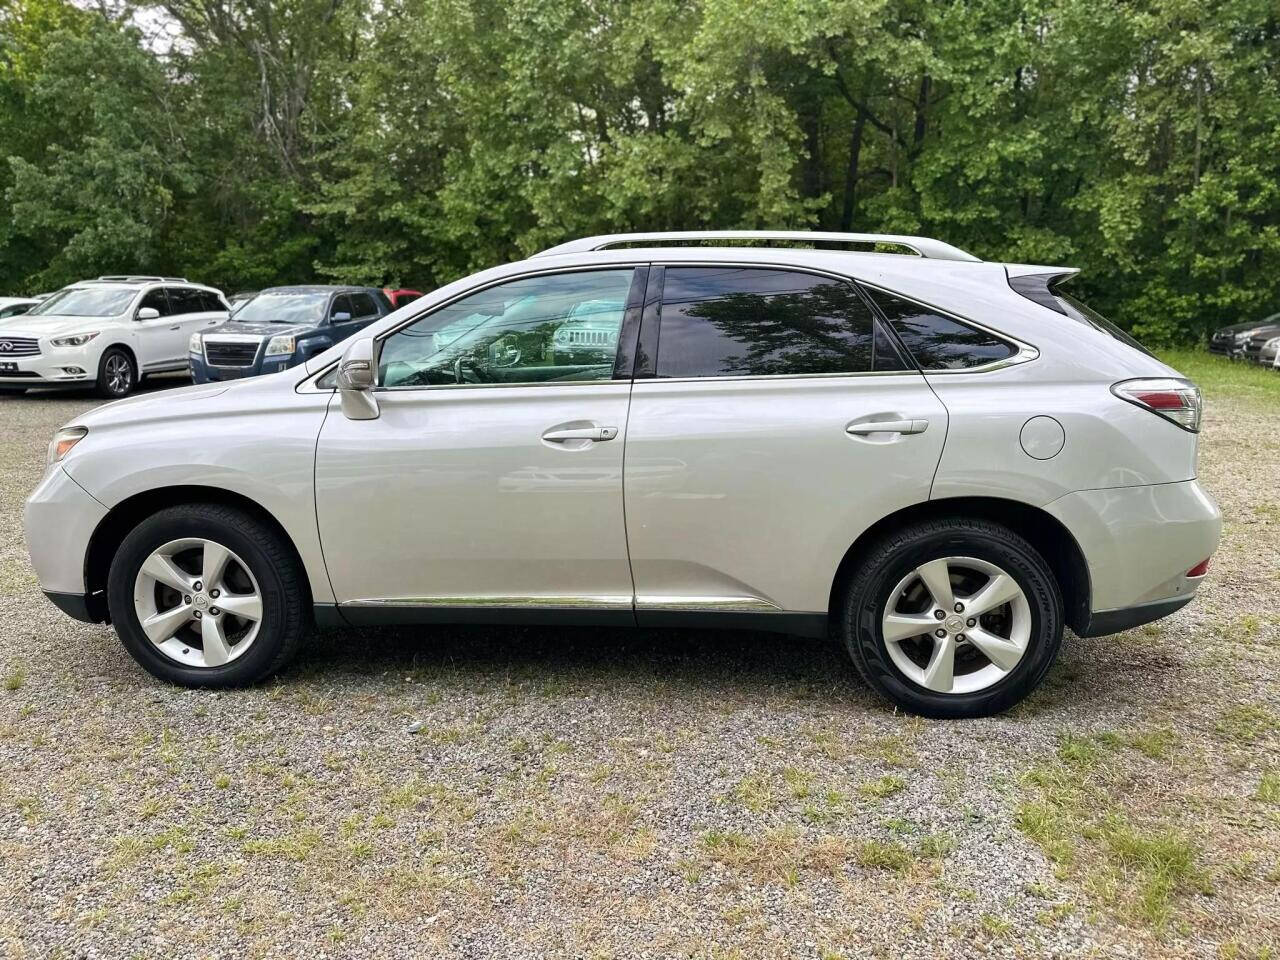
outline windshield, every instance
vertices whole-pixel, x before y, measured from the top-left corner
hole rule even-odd
[[[252,298],[234,312],[235,322],[254,323],[307,324],[319,323],[323,318],[324,310],[329,298],[328,293],[264,292]]]
[[[139,288],[108,286],[78,287],[65,288],[51,295],[29,311],[29,315],[50,315],[84,317],[103,317],[116,316],[125,312]]]

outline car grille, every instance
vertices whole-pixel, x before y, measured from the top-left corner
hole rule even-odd
[[[214,366],[229,367],[240,367],[251,366],[256,358],[260,341],[215,342],[205,339],[204,348],[206,362]]]
[[[39,355],[38,339],[34,338],[20,337],[0,337],[0,359],[12,357],[24,357]]]

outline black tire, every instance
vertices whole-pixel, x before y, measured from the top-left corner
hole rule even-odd
[[[113,346],[104,351],[99,363],[95,388],[97,395],[106,399],[120,399],[130,394],[136,388],[139,379],[136,364],[128,352],[122,348]],[[116,369],[109,370],[109,366],[114,368],[118,365],[119,370],[123,372],[123,379],[116,375]]]
[[[1044,559],[1028,541],[1008,528],[994,522],[954,518],[925,522],[904,528],[875,543],[847,583],[839,624],[846,647],[861,675],[871,687],[907,711],[932,718],[970,718],[997,714],[1017,704],[1037,687],[1058,655],[1063,635],[1063,603],[1058,583]],[[896,586],[915,568],[936,558],[971,557],[996,565],[1013,577],[1025,595],[1031,615],[1030,638],[1021,660],[998,683],[971,693],[938,693],[919,685],[900,670],[889,655],[882,631],[882,616]]]
[[[214,504],[185,504],[164,509],[139,524],[124,538],[111,564],[108,577],[107,596],[111,619],[126,649],[143,668],[158,678],[187,687],[230,687],[254,684],[277,672],[296,655],[310,626],[309,595],[304,573],[291,547],[276,530],[235,508]],[[166,656],[148,639],[141,626],[134,604],[134,586],[140,568],[154,550],[173,540],[196,537],[215,541],[238,555],[258,583],[262,596],[262,618],[257,636],[242,656],[216,667],[188,666]]]

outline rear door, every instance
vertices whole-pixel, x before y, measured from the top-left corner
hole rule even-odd
[[[645,308],[626,441],[624,498],[638,619],[643,623],[660,623],[675,613],[826,613],[834,573],[851,544],[871,523],[902,507],[926,500],[948,427],[945,409],[855,287],[844,279],[796,270],[722,264],[693,266],[673,264],[651,270],[662,294]]]
[[[170,305],[172,318],[180,328],[181,338],[180,348],[185,358],[186,348],[191,334],[211,329],[227,319],[228,312],[214,293],[191,287],[171,287],[166,289]]]

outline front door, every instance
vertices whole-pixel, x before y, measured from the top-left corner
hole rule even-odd
[[[319,528],[332,587],[351,620],[368,620],[399,611],[411,618],[466,619],[467,612],[513,609],[524,619],[542,609],[552,616],[632,620],[632,590],[622,506],[622,467],[630,387],[628,376],[613,377],[624,314],[638,270],[626,267],[541,275],[511,280],[463,297],[384,337],[379,362],[378,419],[348,420],[334,400],[318,441],[315,482]]]
[[[817,273],[728,265],[654,267],[651,288],[663,272],[660,321],[652,310],[645,313],[628,427],[625,503],[638,618],[642,625],[695,614],[826,614],[835,572],[852,544],[873,522],[905,506],[927,500],[947,429],[946,410],[851,283]]]
[[[139,302],[136,309],[153,308],[159,313],[158,317],[150,319],[135,320],[137,356],[141,372],[186,365],[188,335],[183,331],[181,319],[173,314],[173,307],[164,288],[154,288],[146,293]]]

